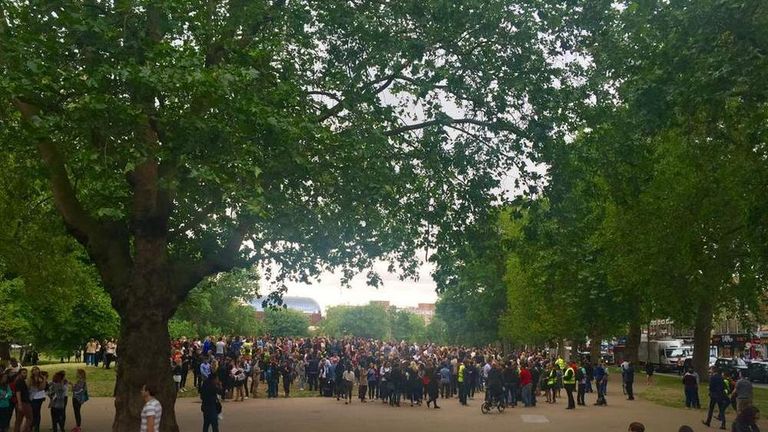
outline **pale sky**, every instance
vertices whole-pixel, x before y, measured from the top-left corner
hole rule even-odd
[[[316,300],[325,312],[328,306],[339,305],[364,305],[373,300],[386,300],[399,307],[415,306],[419,303],[434,303],[437,299],[436,286],[430,275],[433,267],[426,264],[421,266],[418,280],[400,280],[397,276],[386,272],[388,264],[384,262],[378,262],[374,267],[382,278],[382,282],[378,288],[368,286],[364,274],[357,275],[350,283],[350,288],[342,286],[340,273],[325,272],[320,276],[320,280],[308,285],[303,283],[291,282],[287,283],[288,290],[285,296],[295,296],[310,297]]]

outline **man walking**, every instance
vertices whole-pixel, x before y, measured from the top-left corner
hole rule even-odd
[[[701,422],[709,427],[711,422],[714,408],[717,406],[719,411],[719,418],[721,422],[721,429],[726,430],[726,425],[725,410],[727,406],[728,400],[725,393],[725,384],[722,376],[718,370],[713,369],[709,381],[709,393],[710,401],[707,419]]]
[[[624,370],[624,383],[627,396],[627,400],[634,400],[633,387],[635,372],[632,362],[627,362],[627,366]]]

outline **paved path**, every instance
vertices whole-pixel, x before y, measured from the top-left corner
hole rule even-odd
[[[468,407],[460,407],[456,399],[440,400],[441,410],[405,406],[392,408],[379,402],[362,404],[355,400],[350,406],[329,398],[259,399],[242,402],[229,402],[224,404],[224,419],[221,425],[221,432],[258,431],[313,432],[380,432],[402,432],[434,430],[442,432],[493,431],[513,431],[624,432],[631,421],[643,422],[649,432],[667,431],[676,432],[681,424],[689,424],[695,431],[716,430],[706,428],[700,422],[705,412],[664,407],[641,400],[627,401],[615,392],[609,395],[607,407],[596,407],[591,405],[595,397],[593,393],[587,395],[589,405],[572,411],[565,410],[565,400],[561,400],[555,405],[541,404],[535,408],[509,408],[502,414],[494,412],[484,415],[480,412],[480,399],[471,400]],[[109,432],[114,411],[113,400],[109,398],[93,398],[83,408],[84,423],[83,431]],[[199,402],[194,398],[182,398],[177,403],[177,416],[182,432],[201,430],[201,415]],[[71,408],[67,410],[67,431],[74,425]],[[48,413],[44,412],[43,430],[49,430],[50,420]],[[729,422],[733,415],[729,412]]]

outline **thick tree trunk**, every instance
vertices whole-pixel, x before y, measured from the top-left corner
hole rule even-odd
[[[704,299],[699,302],[694,330],[694,352],[692,362],[693,369],[698,373],[702,380],[706,380],[709,375],[709,349],[711,342],[711,336],[713,316],[713,304],[711,299]]]
[[[115,403],[116,411],[113,427],[113,432],[134,432],[140,429],[140,415],[144,402],[141,392],[143,384],[152,384],[157,390],[156,397],[162,405],[161,432],[178,432],[174,407],[176,396],[170,368],[170,339],[168,331],[168,319],[164,317],[165,306],[159,305],[155,310],[148,306],[141,310],[134,311],[121,319],[120,339],[118,341],[118,351],[117,380],[115,391]]]
[[[637,365],[638,359],[638,352],[640,344],[642,331],[640,322],[636,319],[635,319],[630,322],[628,331],[626,347],[625,345],[624,359]]]

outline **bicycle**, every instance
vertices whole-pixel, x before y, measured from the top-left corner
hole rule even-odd
[[[495,407],[498,411],[500,413],[504,412],[506,406],[503,399],[500,397],[494,397],[492,396],[481,405],[481,411],[484,415],[488,413]]]

